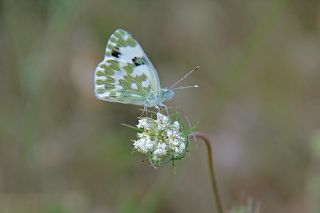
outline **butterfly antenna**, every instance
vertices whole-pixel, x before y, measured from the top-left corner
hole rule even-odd
[[[184,89],[189,88],[196,88],[200,86],[196,85],[192,85],[190,86],[186,86],[173,88],[172,90]]]
[[[199,69],[199,66],[196,66],[193,70],[189,71],[185,76],[180,79],[169,88],[172,89],[177,85],[189,75],[193,72]],[[198,87],[196,85],[191,87],[196,87],[194,86]]]

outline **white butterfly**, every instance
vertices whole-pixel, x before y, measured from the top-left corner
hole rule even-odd
[[[164,106],[163,102],[170,99],[174,96],[174,90],[188,87],[184,87],[174,88],[177,84],[198,67],[191,71],[185,76],[169,88],[160,88],[160,81],[157,72],[139,44],[129,33],[122,29],[117,29],[111,36],[108,41],[103,61],[99,63],[95,71],[95,94],[97,98],[106,101],[138,105],[146,107],[153,107]],[[197,85],[189,86],[190,87],[197,87]]]

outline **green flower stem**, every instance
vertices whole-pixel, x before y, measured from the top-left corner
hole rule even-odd
[[[206,134],[199,132],[194,132],[189,135],[189,138],[194,138],[200,139],[204,142],[205,142],[208,153],[209,174],[210,175],[212,190],[212,191],[214,195],[214,202],[216,206],[217,212],[218,213],[223,213],[223,209],[222,206],[221,201],[218,190],[217,183],[215,175],[215,172],[213,164],[213,158],[211,144]]]

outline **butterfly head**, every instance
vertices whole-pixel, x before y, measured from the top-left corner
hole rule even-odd
[[[161,95],[160,93],[162,101],[170,100],[174,95],[174,93],[172,89],[164,88],[165,89],[161,89]]]

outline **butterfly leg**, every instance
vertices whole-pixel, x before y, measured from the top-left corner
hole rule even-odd
[[[148,108],[149,107],[145,106],[146,117],[148,117]]]
[[[155,105],[155,109],[156,108],[159,113],[160,111],[160,109],[158,105]]]
[[[168,107],[166,105],[162,104],[159,105],[163,107],[167,110],[166,111],[167,115],[169,115]]]
[[[147,112],[147,106],[145,104],[144,106],[142,114],[137,118],[142,118],[142,116],[143,116],[145,112]],[[147,113],[146,114],[147,117]]]

